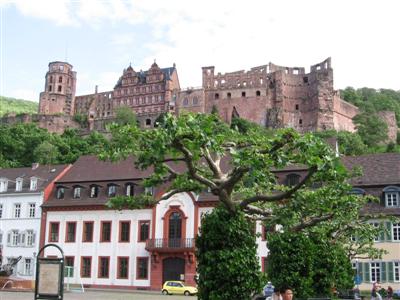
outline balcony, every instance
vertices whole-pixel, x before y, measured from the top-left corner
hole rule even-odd
[[[166,253],[170,252],[187,252],[189,251],[194,252],[195,250],[195,239],[193,238],[186,238],[184,239],[148,239],[146,242],[146,250],[150,252]]]

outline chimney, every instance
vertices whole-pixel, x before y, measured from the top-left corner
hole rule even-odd
[[[95,94],[99,93],[98,92],[98,85],[95,85]]]
[[[39,163],[32,163],[32,170],[34,170],[38,168],[39,167]]]

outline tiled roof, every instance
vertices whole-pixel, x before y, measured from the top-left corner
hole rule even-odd
[[[175,69],[175,67],[169,67],[167,68],[161,68],[160,70],[164,75],[164,80],[170,80],[171,76]],[[139,77],[139,83],[144,84],[146,83],[146,78],[148,71],[141,71],[136,73],[137,74],[135,75]],[[114,88],[114,89],[122,86],[122,76],[118,81]]]
[[[68,165],[63,164],[63,165],[41,165],[34,169],[32,167],[16,168],[10,168],[0,169],[0,178],[6,178],[8,181],[8,186],[7,191],[0,194],[9,193],[19,193],[34,192],[43,191]],[[37,189],[34,191],[30,191],[30,177],[37,177]],[[21,191],[15,191],[16,187],[16,178],[23,178],[23,183]]]
[[[343,157],[342,161],[346,168],[350,170],[356,167],[361,167],[363,175],[352,179],[351,182],[354,186],[381,185],[393,185],[400,184],[400,153],[382,153],[380,154],[373,154],[357,156],[351,156]]]

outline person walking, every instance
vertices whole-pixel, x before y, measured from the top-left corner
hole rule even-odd
[[[280,289],[280,293],[282,298],[282,300],[293,300],[293,292],[291,288],[287,287],[284,287]]]
[[[393,298],[393,288],[390,286],[388,286],[387,293],[387,300],[392,300]]]
[[[375,282],[373,285],[371,293],[371,300],[382,300],[382,296],[380,295],[379,291],[381,287],[380,283],[379,282]]]

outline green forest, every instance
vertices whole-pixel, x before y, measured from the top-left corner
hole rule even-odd
[[[34,124],[22,124],[10,125],[0,124],[0,167],[17,167],[28,166],[33,162],[37,162],[49,164],[62,163],[73,163],[80,155],[95,154],[108,145],[108,141],[101,133],[93,132],[88,136],[82,138],[77,130],[68,129],[61,135],[49,133],[47,130],[39,128]],[[321,138],[337,137],[340,153],[344,155],[356,155],[385,152],[400,152],[400,139],[398,138],[396,143],[386,143],[387,135],[387,126],[376,113],[380,111],[389,110],[396,112],[397,122],[400,127],[400,91],[385,89],[378,90],[367,88],[356,89],[349,87],[341,91],[341,98],[359,107],[362,112],[354,120],[358,129],[358,133],[327,131],[314,133]],[[37,111],[37,103],[5,97],[0,97],[0,115],[12,111],[18,113],[33,113]],[[258,126],[241,119],[235,122],[233,126]],[[120,116],[118,120],[123,120],[127,117]],[[131,123],[128,119],[126,123]]]
[[[12,98],[8,97],[0,96],[0,117],[6,115],[4,114],[13,113],[19,114],[22,113],[37,113],[38,111],[38,103],[36,102],[25,100]]]

